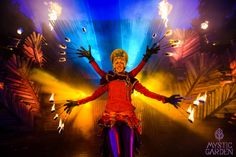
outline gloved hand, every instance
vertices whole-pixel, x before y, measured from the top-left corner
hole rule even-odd
[[[179,102],[184,98],[179,96],[181,95],[173,95],[169,97],[168,96],[165,100],[165,103],[169,103],[173,105],[174,105],[174,107],[178,108],[179,104]]]
[[[64,104],[64,107],[65,105],[64,111],[66,111],[66,113],[70,114],[72,110],[75,106],[78,106],[78,101],[67,100],[68,103]]]
[[[78,52],[76,54],[80,55],[77,57],[81,57],[79,58],[84,57],[88,58],[88,59],[90,62],[94,60],[94,59],[91,53],[91,47],[89,44],[89,49],[87,50],[85,50],[85,48],[81,46],[80,48],[82,49],[77,49]]]
[[[157,54],[160,49],[160,45],[156,43],[154,43],[150,49],[147,45],[146,51],[146,55],[145,53],[143,60],[146,62],[147,62],[149,58],[150,58],[152,54]]]

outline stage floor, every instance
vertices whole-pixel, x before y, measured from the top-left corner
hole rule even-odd
[[[156,123],[158,129],[153,137],[148,134],[147,126],[146,125],[142,136],[143,140],[140,157],[188,157],[215,156],[213,155],[206,155],[205,151],[209,142],[217,142],[214,133],[217,128],[221,128],[224,133],[224,138],[220,142],[232,142],[234,152],[236,149],[236,135],[235,133],[236,129],[235,125],[232,125],[222,120],[216,119],[212,119],[199,123],[198,129],[206,130],[207,137],[201,136],[171,120],[167,121],[164,123]],[[0,151],[2,157],[72,157],[99,157],[99,142],[98,137],[94,134],[87,138],[87,139],[69,132],[71,130],[66,130],[62,135],[58,134],[56,130],[44,132],[43,131],[31,132],[16,130],[9,130],[2,128],[0,132]],[[148,129],[152,130],[152,126]]]

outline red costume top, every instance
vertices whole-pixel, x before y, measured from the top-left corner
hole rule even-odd
[[[148,97],[164,102],[166,97],[152,92],[145,88],[142,84],[138,82],[138,80],[130,76],[129,73],[119,74],[117,74],[113,72],[110,72],[105,75],[101,81],[102,86],[101,84],[99,87],[92,95],[80,100],[78,100],[78,104],[83,104],[96,99],[107,91],[108,93],[108,98],[103,116],[100,121],[100,124],[107,125],[105,126],[110,126],[114,125],[117,120],[124,121],[131,127],[138,127],[139,125],[139,121],[136,117],[134,111],[134,107],[131,102],[131,95],[134,89]]]

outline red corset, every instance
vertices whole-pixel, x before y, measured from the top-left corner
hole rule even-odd
[[[127,86],[126,82],[123,80],[115,80],[108,83],[108,98],[106,106],[106,112],[120,112],[129,111],[133,111],[134,109],[133,105],[131,103],[131,96],[132,88],[131,86]]]

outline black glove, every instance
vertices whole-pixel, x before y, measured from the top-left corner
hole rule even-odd
[[[178,108],[179,104],[179,102],[184,98],[179,96],[181,95],[173,95],[165,99],[165,103],[169,103],[173,105],[174,105],[174,107]]]
[[[78,102],[77,101],[67,100],[68,103],[64,104],[65,108],[64,107],[64,111],[66,111],[66,113],[70,114],[72,110],[75,106],[78,106]]]
[[[77,49],[78,52],[76,54],[80,55],[77,57],[81,57],[79,58],[84,57],[88,58],[89,62],[94,61],[94,59],[91,53],[91,47],[89,44],[89,49],[87,50],[85,50],[85,48],[81,46],[80,48],[82,49]]]
[[[146,62],[147,62],[149,58],[150,58],[152,54],[157,54],[160,49],[160,47],[161,46],[157,45],[157,43],[154,43],[150,49],[147,45],[146,51],[146,55],[145,53],[143,60]]]

